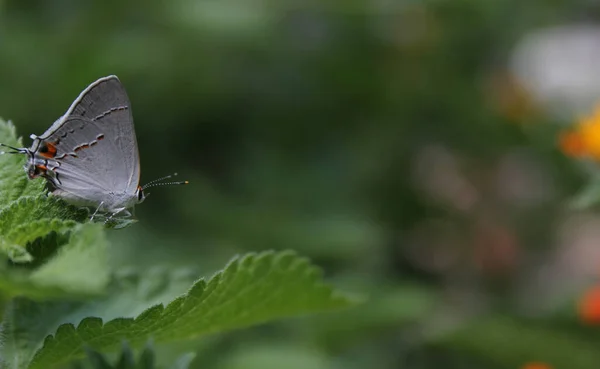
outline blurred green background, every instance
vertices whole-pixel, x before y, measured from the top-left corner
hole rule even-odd
[[[346,1],[240,0],[23,1],[0,0],[0,116],[13,121],[27,146],[29,133],[41,134],[87,85],[103,75],[116,74],[126,87],[132,103],[141,158],[143,183],[173,172],[192,183],[188,186],[152,189],[152,196],[135,209],[139,222],[124,230],[110,232],[113,270],[193,269],[208,277],[238,252],[291,248],[315,260],[335,286],[370,297],[365,305],[339,313],[291,320],[178,345],[160,347],[160,359],[165,362],[185,350],[198,352],[194,367],[227,369],[256,368],[518,368],[532,361],[546,362],[557,368],[597,368],[600,363],[600,329],[581,323],[575,307],[580,294],[600,276],[600,219],[594,210],[571,210],[568,202],[589,179],[589,170],[562,154],[556,145],[558,132],[571,121],[541,104],[512,64],[516,47],[531,31],[566,24],[595,24],[600,6],[588,0],[523,1],[517,0]]]

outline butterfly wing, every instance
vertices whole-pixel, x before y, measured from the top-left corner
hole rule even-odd
[[[68,193],[73,197],[90,200],[94,203],[109,200],[108,195],[115,193],[123,193],[133,196],[139,183],[140,170],[138,149],[129,99],[124,88],[116,76],[109,76],[96,81],[80,94],[63,117],[59,119],[42,135],[34,138],[31,150],[35,152],[37,162],[42,159],[47,169],[47,175],[57,190]]]

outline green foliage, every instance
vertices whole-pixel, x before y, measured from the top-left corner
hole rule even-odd
[[[193,369],[303,368],[344,369],[520,368],[531,359],[569,368],[589,361],[589,349],[600,341],[597,328],[583,327],[573,316],[557,325],[551,313],[557,304],[575,311],[573,300],[589,284],[597,282],[597,207],[600,190],[591,162],[581,167],[558,150],[559,135],[574,118],[588,116],[591,110],[551,117],[515,69],[514,47],[534,45],[539,31],[567,32],[563,47],[540,60],[541,68],[519,69],[550,90],[561,89],[572,75],[578,85],[596,80],[579,74],[594,52],[581,59],[579,47],[569,47],[570,26],[593,35],[594,27],[578,27],[579,20],[597,15],[598,5],[592,1],[378,1],[302,2],[283,0],[277,2],[152,0],[114,3],[101,1],[35,2],[0,1],[0,112],[18,121],[20,134],[42,133],[88,83],[103,75],[118,74],[131,97],[141,157],[142,184],[177,170],[192,186],[152,189],[152,196],[135,210],[141,222],[122,232],[108,232],[109,280],[103,296],[40,283],[31,276],[70,243],[72,224],[54,224],[55,230],[30,242],[11,235],[0,257],[33,261],[4,267],[0,281],[0,294],[7,299],[24,295],[36,300],[0,301],[15,312],[17,303],[38,318],[18,317],[28,329],[27,349],[19,355],[27,361],[62,324],[78,326],[85,317],[99,317],[106,323],[121,317],[133,318],[186,292],[194,280],[220,269],[233,254],[272,249],[292,249],[326,267],[328,278],[340,286],[369,295],[369,303],[342,312],[168,344],[156,343],[156,357],[166,369],[183,350],[198,352]],[[28,181],[22,172],[23,156],[0,156],[15,169],[0,175],[0,197],[40,196],[44,181]],[[152,271],[155,264],[173,272],[194,267],[193,278]],[[561,110],[564,93],[558,95],[553,110]],[[25,236],[43,228],[26,224]],[[543,76],[554,69],[561,82]],[[590,89],[575,89],[579,100]],[[499,313],[515,320],[494,319]]]
[[[341,308],[352,304],[352,300],[323,284],[319,270],[293,252],[266,252],[238,257],[207,281],[200,279],[185,293],[174,299],[174,293],[184,291],[179,284],[173,284],[173,276],[148,273],[141,279],[122,273],[111,276],[107,264],[107,243],[103,224],[79,222],[88,219],[88,213],[42,193],[42,188],[22,181],[25,176],[15,159],[4,156],[6,166],[0,168],[0,175],[18,170],[21,177],[14,177],[14,187],[6,179],[1,183],[5,191],[0,208],[0,247],[12,264],[7,266],[0,280],[0,288],[6,300],[3,322],[4,344],[0,355],[6,367],[13,369],[27,368],[48,369],[79,359],[87,353],[95,368],[112,368],[99,352],[115,351],[125,339],[136,348],[151,339],[159,343],[185,340],[213,333],[227,331],[286,317]],[[0,141],[16,145],[22,144],[14,137],[14,126],[0,121]],[[152,352],[147,350],[142,353],[137,368],[154,368]],[[131,352],[125,349],[116,368],[134,367]],[[192,357],[184,357],[177,365],[185,369]]]
[[[84,295],[97,294],[103,291],[108,280],[108,272],[106,268],[106,240],[98,224],[78,224],[88,218],[88,210],[66,205],[61,200],[45,195],[43,187],[45,182],[41,179],[29,181],[23,170],[24,157],[20,155],[0,155],[0,252],[13,263],[33,263],[34,269],[25,270],[16,268],[5,269],[0,282],[0,293],[6,297],[11,297],[17,295],[35,298],[63,297],[68,293]],[[0,142],[19,147],[23,144],[16,136],[14,125],[0,121]]]
[[[448,348],[456,352],[486,359],[489,363],[493,363],[501,368],[518,367],[528,362],[543,361],[554,368],[586,369],[596,367],[600,360],[600,355],[595,344],[588,339],[566,331],[557,330],[538,322],[496,316],[473,321],[448,334],[435,339],[432,345]],[[559,349],[549,350],[550,346]],[[475,341],[473,337],[479,337]]]
[[[53,301],[36,302],[26,298],[17,298],[12,300],[5,311],[4,320],[4,330],[5,344],[0,355],[7,363],[7,368],[20,368],[27,363],[49,334],[53,334],[60,325],[66,323],[77,324],[87,317],[94,316],[107,320],[111,320],[119,317],[139,315],[150,306],[167,302],[185,292],[193,281],[192,273],[183,273],[167,272],[159,270],[148,270],[142,275],[129,272],[124,272],[113,275],[103,296],[97,296],[91,299],[75,301],[53,299]]]
[[[218,273],[207,282],[200,280],[193,285],[190,291],[165,306],[156,304],[134,318],[118,318],[105,323],[99,318],[86,318],[75,327],[71,324],[61,325],[54,336],[47,337],[42,348],[35,355],[29,368],[45,368],[82,356],[86,346],[99,350],[110,350],[119,345],[122,339],[139,344],[151,338],[158,342],[189,339],[203,335],[240,328],[278,318],[345,307],[351,303],[347,297],[338,294],[321,282],[319,272],[306,260],[288,252],[275,253],[267,252],[257,255],[249,255],[233,260],[223,271]]]
[[[87,216],[87,210],[64,205],[64,203],[43,193],[44,180],[39,180],[30,181],[23,172],[24,156],[6,154],[0,156],[0,252],[4,253],[12,262],[30,262],[34,258],[26,249],[27,244],[52,232],[63,234],[69,231],[76,225],[76,221],[83,221]],[[0,142],[13,146],[22,147],[22,141],[16,138],[15,128],[11,122],[7,123],[0,120]]]

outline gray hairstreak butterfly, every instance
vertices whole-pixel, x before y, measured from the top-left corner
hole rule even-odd
[[[118,215],[130,218],[133,207],[145,200],[144,190],[152,186],[187,184],[187,181],[177,182],[159,182],[172,177],[167,175],[143,186],[139,186],[140,166],[138,149],[129,99],[123,86],[117,76],[109,76],[100,79],[88,86],[72,104],[66,113],[61,117],[41,136],[31,135],[33,142],[30,148],[16,148],[8,145],[0,144],[13,150],[5,153],[27,154],[25,169],[29,178],[33,179],[41,176],[47,180],[52,195],[57,196],[74,205],[95,208],[92,218],[98,213],[109,215],[107,221]]]

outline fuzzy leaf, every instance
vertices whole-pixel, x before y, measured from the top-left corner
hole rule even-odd
[[[153,306],[134,318],[118,318],[105,323],[99,318],[89,317],[82,320],[77,327],[71,324],[61,325],[53,336],[48,336],[28,367],[34,369],[42,368],[46,369],[83,356],[85,346],[104,352],[117,349],[122,341],[126,340],[136,347],[151,339],[157,342],[182,340],[243,327],[281,318],[341,308],[351,305],[353,301],[348,297],[338,293],[322,282],[319,270],[304,259],[291,252],[266,252],[259,254],[251,254],[234,259],[225,269],[214,276],[207,282],[198,280],[187,293],[177,298],[165,307],[161,304]]]
[[[87,209],[79,209],[75,207],[66,205],[58,199],[44,195],[28,196],[19,198],[0,210],[0,246],[0,250],[9,256],[14,262],[27,262],[33,259],[26,251],[26,244],[52,232],[66,232],[76,224],[75,220],[80,221],[86,219],[88,213]],[[22,247],[22,256],[18,257],[14,255]]]

